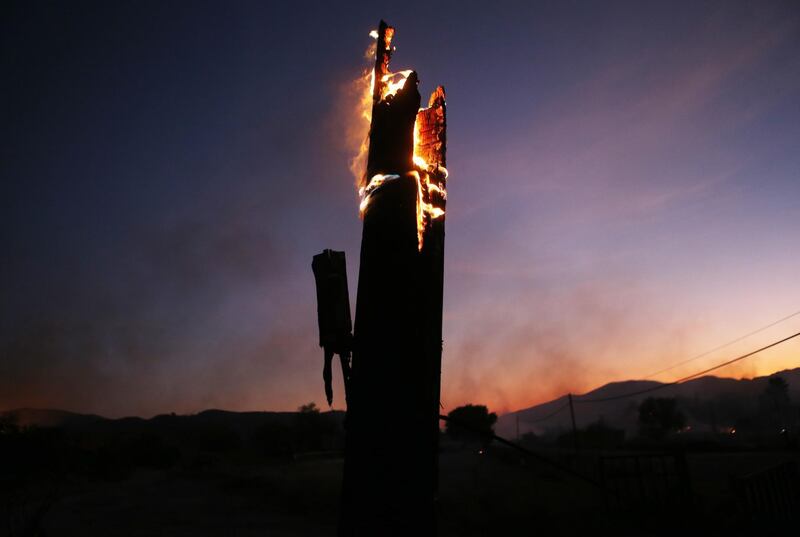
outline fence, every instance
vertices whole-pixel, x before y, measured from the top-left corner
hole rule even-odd
[[[800,476],[795,461],[790,461],[779,464],[762,471],[733,479],[733,488],[735,492],[739,513],[747,520],[751,522],[788,522],[800,520]]]
[[[684,454],[648,454],[602,456],[599,461],[599,467],[601,483],[608,492],[606,500],[608,508],[633,509],[649,508],[660,509],[673,507],[686,508],[691,505],[691,487],[687,463]]]

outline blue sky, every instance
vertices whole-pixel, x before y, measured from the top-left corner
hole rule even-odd
[[[209,407],[236,409],[289,409],[323,397],[310,257],[326,247],[347,251],[351,293],[355,293],[360,230],[357,197],[347,164],[353,153],[354,81],[364,67],[368,33],[382,16],[397,28],[394,69],[417,69],[423,95],[444,83],[448,97],[448,194],[443,381],[445,407],[475,401],[501,411],[534,404],[567,391],[582,392],[610,380],[640,377],[800,309],[799,257],[794,234],[800,224],[800,10],[794,2],[588,2],[411,3],[397,4],[213,2],[13,4],[0,32],[0,158],[4,297],[0,310],[0,407],[47,406],[114,415],[196,411]],[[798,364],[799,346],[789,344],[721,374],[758,375]],[[800,328],[798,318],[665,376],[663,381]]]

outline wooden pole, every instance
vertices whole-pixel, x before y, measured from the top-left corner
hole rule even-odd
[[[431,536],[436,534],[435,501],[438,484],[439,391],[442,342],[442,313],[444,217],[426,220],[421,248],[417,226],[421,192],[413,161],[415,124],[421,122],[425,127],[421,146],[435,158],[427,162],[444,166],[445,140],[444,90],[438,87],[431,99],[433,109],[418,112],[421,101],[416,73],[410,73],[403,88],[392,97],[384,98],[382,75],[387,73],[394,30],[382,21],[378,31],[372,117],[366,181],[378,174],[391,177],[370,193],[364,216],[353,343],[352,369],[348,387],[347,434],[339,537],[412,535]],[[444,199],[423,191],[425,202],[444,208]],[[444,190],[444,173],[435,175],[436,181]]]
[[[573,446],[575,451],[577,452],[579,448],[578,437],[578,433],[577,429],[574,409],[573,398],[571,393],[568,394],[568,399],[570,411],[573,439]]]

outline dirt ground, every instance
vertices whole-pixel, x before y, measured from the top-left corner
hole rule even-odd
[[[48,537],[71,536],[176,536],[335,536],[342,464],[339,458],[276,463],[218,462],[199,468],[140,471],[121,481],[73,481],[65,484],[42,525]],[[666,513],[673,522],[665,526],[663,514],[636,518],[606,508],[602,491],[540,464],[533,464],[503,453],[466,450],[441,454],[439,534],[446,536],[530,535],[546,529],[546,535],[612,534],[617,535],[664,535],[679,531],[685,535],[699,529],[693,524],[681,527],[681,513]],[[696,512],[720,521],[735,516],[730,490],[730,478],[796,456],[784,453],[699,454],[688,457]],[[706,535],[729,533],[729,524],[716,524],[720,531],[702,531]]]

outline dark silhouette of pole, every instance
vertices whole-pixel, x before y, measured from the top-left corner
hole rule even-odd
[[[339,537],[415,535],[429,537],[436,535],[436,500],[438,485],[439,402],[442,341],[442,304],[444,239],[445,143],[444,88],[437,88],[426,109],[421,110],[417,73],[410,72],[403,87],[390,96],[383,77],[388,75],[394,29],[382,21],[378,30],[372,112],[363,209],[363,225],[350,376],[347,392],[346,441]],[[422,211],[431,206],[441,211],[435,219]],[[427,171],[415,163],[413,157],[418,156],[428,163]],[[430,178],[437,188],[427,189],[423,181]]]
[[[573,446],[575,451],[577,452],[579,448],[578,439],[578,435],[576,423],[574,408],[572,393],[568,393],[568,399],[571,419],[573,442]]]
[[[352,348],[352,327],[347,280],[345,253],[327,249],[313,258],[312,267],[316,283],[318,311],[318,322],[320,337],[320,346],[324,348],[324,357],[323,376],[327,401],[330,406],[333,401],[332,378],[332,360],[334,354],[339,354],[346,396],[350,373],[350,355]]]

